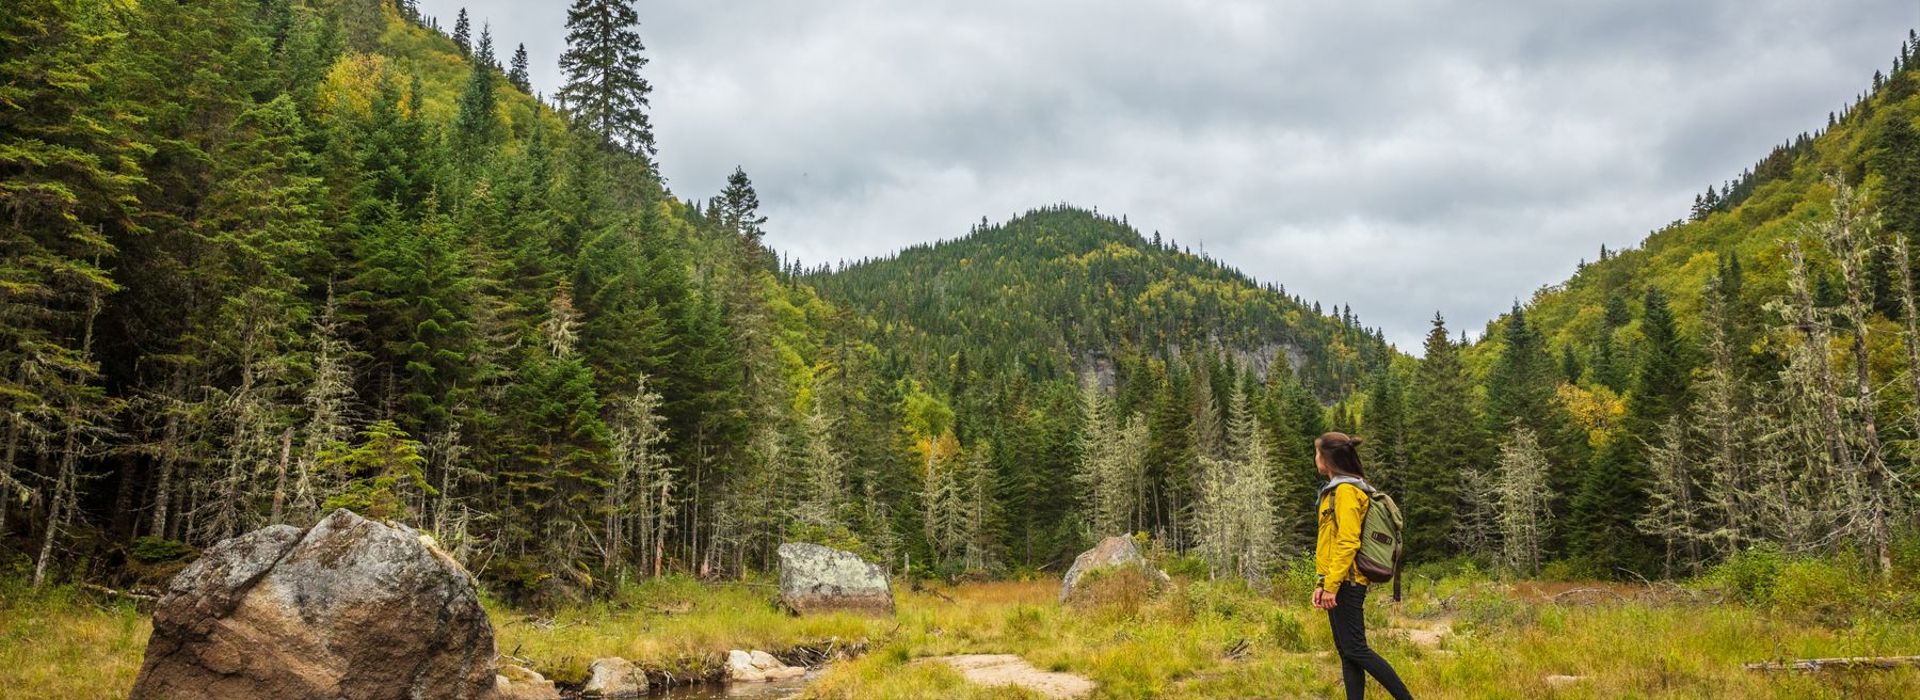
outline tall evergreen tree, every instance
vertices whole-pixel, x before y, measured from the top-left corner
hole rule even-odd
[[[466,8],[462,7],[458,12],[452,35],[453,41],[463,54],[472,54],[471,39],[470,24]]]
[[[1463,479],[1489,459],[1485,435],[1474,404],[1472,384],[1461,364],[1458,345],[1453,344],[1443,318],[1436,312],[1423,347],[1424,356],[1414,376],[1407,407],[1407,431],[1409,435],[1409,456],[1400,496],[1407,527],[1406,554],[1412,561],[1437,559],[1450,551],[1456,530],[1455,515],[1470,508],[1460,487]]]
[[[510,67],[507,74],[507,78],[510,84],[523,92],[531,93],[528,58],[524,43],[518,44],[510,61]]]
[[[651,86],[640,73],[649,60],[642,55],[645,49],[637,30],[640,21],[629,0],[575,0],[568,11],[568,47],[559,60],[565,79],[558,97],[583,125],[601,135],[608,143],[645,156],[652,156],[656,150],[650,120],[646,112]]]
[[[1573,550],[1610,575],[1622,569],[1645,576],[1657,561],[1650,554],[1660,548],[1639,526],[1648,508],[1648,491],[1654,480],[1648,444],[1659,442],[1663,430],[1679,436],[1680,426],[1666,424],[1685,405],[1689,369],[1666,297],[1656,288],[1648,288],[1643,303],[1641,331],[1645,341],[1623,425],[1594,456],[1585,473],[1570,518],[1573,531],[1570,540]],[[1662,465],[1673,479],[1688,478],[1688,494],[1695,490],[1692,473],[1675,472],[1683,463],[1677,455],[1662,452]]]

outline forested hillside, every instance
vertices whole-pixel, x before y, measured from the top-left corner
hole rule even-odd
[[[996,226],[983,221],[964,238],[911,247],[892,257],[809,274],[805,278],[831,299],[859,310],[881,323],[876,342],[909,352],[916,365],[938,368],[941,360],[963,354],[976,363],[1016,367],[1037,377],[1059,374],[1071,358],[1074,366],[1107,365],[1129,352],[1178,353],[1179,349],[1223,348],[1241,362],[1264,370],[1275,357],[1284,357],[1311,389],[1330,402],[1343,396],[1371,370],[1383,367],[1391,352],[1377,330],[1361,329],[1350,308],[1322,311],[1319,304],[1286,295],[1282,287],[1259,284],[1239,271],[1184,250],[1155,232],[1150,240],[1123,222],[1068,206],[1039,210]]]
[[[620,0],[576,0],[569,14],[564,87],[547,102],[529,95],[524,49],[503,66],[486,19],[462,13],[447,32],[404,0],[22,0],[0,19],[0,207],[6,211],[0,291],[0,491],[0,565],[30,579],[154,584],[212,542],[273,522],[305,523],[337,506],[422,527],[505,598],[538,602],[605,591],[609,581],[671,572],[718,577],[764,568],[779,541],[799,538],[855,548],[901,571],[994,573],[1058,563],[1097,534],[1138,528],[1184,550],[1231,504],[1209,496],[1201,476],[1278,469],[1298,500],[1313,486],[1301,451],[1337,401],[1391,356],[1378,334],[1218,266],[1081,211],[1048,210],[944,244],[832,274],[780,270],[746,172],[714,163],[712,197],[676,194],[657,176],[644,48],[633,6]],[[1252,490],[1236,496],[1244,517],[1275,518],[1298,505]],[[1281,354],[1302,372],[1254,372]]]
[[[1629,250],[1609,251],[1488,326],[1481,342],[1456,354],[1442,331],[1430,338],[1424,364],[1409,375],[1417,385],[1464,381],[1452,404],[1475,418],[1443,430],[1417,425],[1412,433],[1434,459],[1415,459],[1416,479],[1439,503],[1408,500],[1414,530],[1453,533],[1424,543],[1426,551],[1477,553],[1528,574],[1555,560],[1560,572],[1614,577],[1684,575],[1754,547],[1796,555],[1860,552],[1870,568],[1887,571],[1896,534],[1911,528],[1916,438],[1920,438],[1920,333],[1916,326],[1911,238],[1920,232],[1920,76],[1914,65],[1918,41],[1909,41],[1858,101],[1829,116],[1826,129],[1794,137],[1733,180],[1706,189],[1690,212]]]

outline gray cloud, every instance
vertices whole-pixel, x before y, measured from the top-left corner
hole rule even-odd
[[[811,263],[882,255],[909,244],[959,235],[983,216],[997,220],[1039,205],[1065,201],[1121,215],[1311,299],[1348,304],[1402,347],[1414,351],[1435,309],[1470,331],[1607,245],[1619,248],[1683,214],[1694,193],[1732,176],[1796,132],[1814,130],[1887,63],[1920,12],[1909,0],[1487,3],[1468,0],[1336,3],[1199,0],[1139,2],[974,0],[969,2],[640,0],[663,172],[681,196],[706,196],[737,163],[752,174],[769,217],[772,244]],[[467,1],[475,22],[490,21],[503,54],[526,42],[538,90],[555,90],[567,2]],[[458,0],[422,0],[423,10],[450,26]]]

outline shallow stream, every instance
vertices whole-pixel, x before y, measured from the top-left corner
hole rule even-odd
[[[670,698],[674,700],[776,700],[797,697],[802,690],[818,678],[821,670],[815,668],[802,677],[768,682],[740,683],[705,683],[671,688],[650,694],[645,698]]]

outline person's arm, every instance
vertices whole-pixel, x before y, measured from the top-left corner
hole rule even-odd
[[[1333,540],[1328,560],[1324,562],[1322,588],[1330,593],[1337,592],[1341,583],[1348,581],[1351,577],[1354,559],[1360,544],[1360,534],[1366,506],[1361,490],[1355,486],[1343,489],[1335,488],[1331,496],[1333,512]]]

